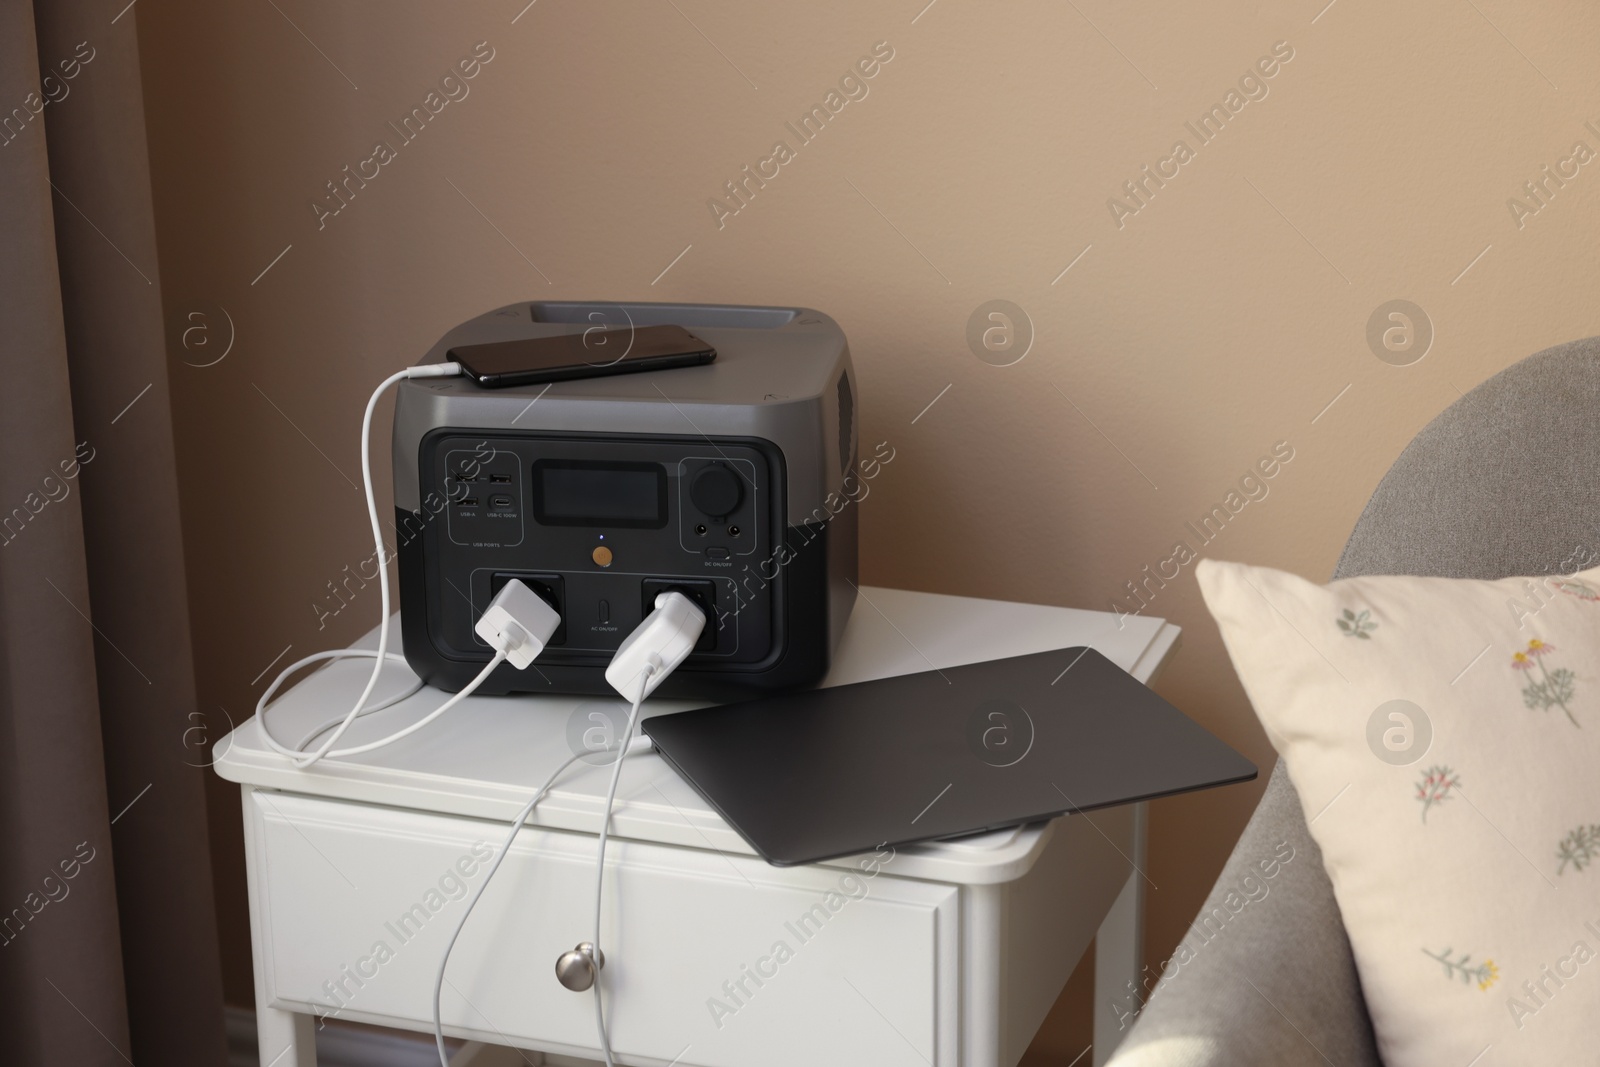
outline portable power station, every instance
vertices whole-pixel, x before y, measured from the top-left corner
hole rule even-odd
[[[715,361],[699,366],[487,389],[463,377],[409,379],[399,384],[392,435],[403,645],[408,663],[427,683],[450,692],[463,688],[492,656],[473,625],[506,580],[521,579],[559,611],[563,623],[531,670],[500,665],[478,691],[606,694],[604,668],[662,591],[679,590],[704,609],[708,621],[694,652],[660,689],[660,695],[723,701],[816,682],[825,674],[855,599],[857,574],[856,407],[852,367],[845,336],[831,317],[806,308],[533,301],[486,312],[449,331],[420,362],[443,362],[451,348],[606,329],[614,343],[635,327],[670,324],[684,327],[716,349]]]

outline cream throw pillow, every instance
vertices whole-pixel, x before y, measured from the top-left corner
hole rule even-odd
[[[1386,1067],[1456,1067],[1600,1062],[1600,567],[1568,576],[1487,581],[1391,576],[1351,578],[1322,586],[1276,570],[1205,560],[1195,569],[1199,584],[1250,700],[1292,778],[1336,895]]]

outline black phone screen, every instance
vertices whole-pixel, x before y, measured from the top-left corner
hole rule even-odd
[[[710,345],[677,325],[660,325],[635,328],[593,328],[577,333],[462,346],[449,350],[448,359],[461,363],[465,371],[481,385],[493,387],[687,366],[713,361],[715,352]]]

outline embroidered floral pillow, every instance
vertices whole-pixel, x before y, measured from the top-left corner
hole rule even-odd
[[[1252,704],[1289,771],[1335,891],[1384,1061],[1390,1067],[1600,1063],[1600,568],[1565,576],[1478,581],[1392,576],[1353,578],[1321,586],[1279,571],[1207,560],[1197,565],[1197,579]]]

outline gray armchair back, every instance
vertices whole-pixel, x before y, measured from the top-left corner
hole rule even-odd
[[[1415,436],[1379,484],[1355,526],[1334,573],[1334,579],[1371,574],[1403,574],[1471,578],[1566,572],[1600,564],[1600,337],[1549,348],[1501,372],[1455,402]],[[1155,990],[1111,1064],[1117,1067],[1381,1067],[1350,948],[1329,883],[1296,795],[1280,760],[1255,812],[1186,939],[1195,956]],[[1292,844],[1296,855],[1273,880],[1268,895],[1226,923],[1200,925],[1247,876],[1282,843]]]

